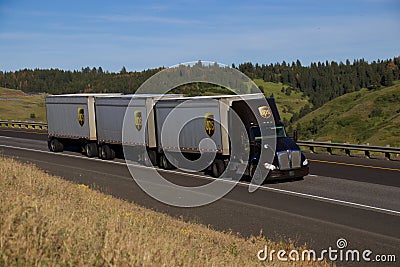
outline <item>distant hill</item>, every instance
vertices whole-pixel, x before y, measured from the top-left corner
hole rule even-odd
[[[400,82],[395,82],[395,85],[377,90],[362,89],[359,91],[346,94],[339,97],[327,103],[298,120],[295,125],[299,131],[299,139],[305,139],[315,138],[315,140],[339,142],[362,143],[369,143],[375,145],[383,145],[400,146]]]

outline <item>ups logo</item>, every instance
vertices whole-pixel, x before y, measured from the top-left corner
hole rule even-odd
[[[136,110],[134,113],[134,123],[137,130],[140,131],[142,128],[142,112],[140,110]]]
[[[269,107],[265,106],[260,106],[258,109],[260,116],[266,119],[270,117],[271,115],[271,109],[270,111]]]
[[[78,108],[78,122],[81,127],[83,126],[85,121],[84,108]]]
[[[205,130],[208,136],[211,137],[212,137],[215,131],[214,115],[211,113],[206,113],[204,118],[204,122]]]

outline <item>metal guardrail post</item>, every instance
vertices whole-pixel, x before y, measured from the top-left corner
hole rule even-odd
[[[308,141],[303,141],[299,140],[297,143],[301,146],[309,147],[311,152],[315,152],[315,148],[318,147],[327,149],[328,152],[332,154],[334,149],[340,149],[345,151],[346,155],[351,156],[351,150],[362,151],[367,158],[371,158],[371,152],[384,153],[386,159],[391,159],[392,154],[400,154],[400,148],[396,147],[390,147],[389,145],[384,147],[380,146],[371,146],[368,144],[363,145],[343,143],[321,142],[316,141],[312,140]]]
[[[385,153],[385,158],[389,160],[390,160],[390,153],[388,152]],[[386,147],[389,147],[389,145],[386,145]]]
[[[0,120],[0,125],[1,127],[16,128],[23,128],[30,129],[28,128],[37,129],[43,129],[47,128],[47,124],[46,123],[38,122],[19,121],[8,120]]]

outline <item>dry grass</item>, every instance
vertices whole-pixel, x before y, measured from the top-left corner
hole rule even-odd
[[[85,185],[78,185],[47,174],[32,165],[23,164],[7,158],[0,158],[0,266],[204,266],[253,266],[265,264],[272,266],[287,266],[289,263],[271,262],[260,263],[255,254],[267,244],[270,249],[292,249],[294,245],[286,243],[273,243],[260,236],[246,239],[229,233],[218,232],[201,225],[184,222],[125,201],[120,200],[90,189]],[[320,266],[322,263],[297,263],[288,265],[303,266]]]
[[[45,94],[40,94],[32,95],[26,94],[19,90],[8,89],[0,87],[0,119],[7,120],[20,120],[24,121],[28,120],[37,121],[46,121]],[[31,118],[31,114],[35,114],[34,118]]]

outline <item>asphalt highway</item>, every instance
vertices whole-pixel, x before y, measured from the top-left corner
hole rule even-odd
[[[307,155],[310,161],[310,174],[302,180],[293,181],[267,182],[254,192],[249,194],[247,182],[240,182],[227,195],[215,202],[198,208],[179,208],[164,204],[150,197],[142,191],[132,178],[123,160],[106,161],[87,157],[78,152],[68,151],[60,153],[52,153],[47,150],[46,133],[29,130],[19,130],[0,128],[0,150],[3,155],[13,157],[24,162],[31,162],[50,173],[71,181],[85,184],[109,194],[170,215],[203,224],[219,230],[236,232],[244,236],[257,235],[262,231],[264,235],[274,240],[287,239],[295,240],[299,246],[304,243],[318,251],[331,247],[336,249],[336,241],[340,238],[345,238],[348,243],[348,249],[371,250],[375,254],[396,254],[397,263],[400,259],[400,161],[394,160],[369,159],[321,153]],[[200,174],[190,174],[175,170],[158,170],[166,179],[177,184],[192,186],[209,183],[213,178]],[[148,167],[138,166],[134,168],[135,178],[146,180],[150,173]],[[396,263],[370,263],[369,266],[396,266]],[[170,188],[159,186],[159,189],[168,194]],[[350,263],[338,263],[346,266]]]

